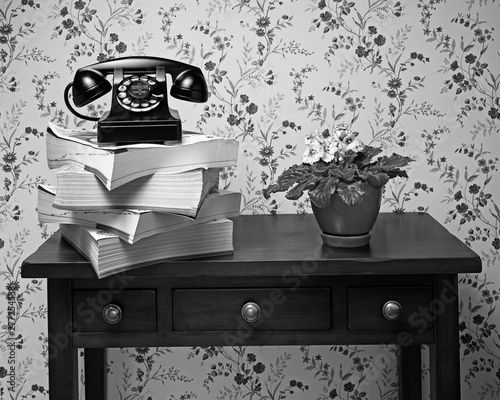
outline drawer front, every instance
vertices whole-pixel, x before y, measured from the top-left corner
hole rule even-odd
[[[429,313],[433,313],[432,292],[432,288],[427,286],[418,286],[413,287],[354,287],[348,289],[348,323],[350,329],[406,329],[410,330],[417,329],[429,329],[433,327],[432,318]],[[394,306],[400,310],[399,317],[393,320],[387,318],[384,314],[384,306],[393,308],[390,312],[394,312]]]
[[[173,329],[177,331],[236,331],[250,324],[252,330],[269,331],[283,331],[292,330],[296,331],[327,330],[331,328],[331,299],[330,288],[300,288],[295,290],[279,288],[219,289],[178,289],[173,291]],[[251,303],[256,303],[260,309],[260,317],[254,322],[249,322],[244,320],[241,313],[243,307]]]
[[[125,290],[115,293],[104,289],[102,290],[77,290],[73,292],[73,330],[77,332],[148,332],[156,330],[156,292],[153,290]],[[112,309],[114,314],[103,315],[103,310],[109,310]],[[110,322],[106,321],[106,316]]]

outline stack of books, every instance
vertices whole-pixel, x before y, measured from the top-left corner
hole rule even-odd
[[[96,132],[87,130],[68,130],[49,123],[47,134],[47,157],[49,168],[56,170],[56,186],[40,185],[38,189],[38,211],[39,223],[59,223],[62,236],[91,262],[99,278],[169,259],[181,259],[233,253],[233,227],[230,218],[239,215],[241,193],[218,189],[220,168],[237,165],[238,145],[237,140],[188,132],[183,133],[182,143],[169,145],[145,144],[99,147],[96,141]]]

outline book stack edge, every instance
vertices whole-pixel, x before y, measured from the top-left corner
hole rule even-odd
[[[47,156],[49,167],[56,170],[57,186],[40,185],[38,189],[38,215],[40,223],[59,223],[62,236],[90,261],[99,278],[171,259],[186,259],[233,253],[233,230],[231,218],[239,215],[241,194],[217,188],[220,168],[234,166],[237,160],[238,146],[237,140],[191,133],[186,134],[181,143],[171,145],[141,144],[99,147],[95,141],[96,133],[88,130],[68,130],[49,123],[47,139]]]

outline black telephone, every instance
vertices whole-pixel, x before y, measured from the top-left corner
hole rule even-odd
[[[142,143],[163,143],[180,141],[182,137],[182,128],[179,113],[168,106],[166,73],[170,74],[173,81],[170,94],[175,98],[192,102],[206,102],[208,98],[208,89],[204,76],[199,68],[177,61],[155,57],[144,57],[135,56],[114,59],[94,64],[78,69],[72,82],[66,87],[64,95],[65,102],[70,111],[80,118],[98,122],[97,131],[98,145]],[[100,118],[91,117],[78,113],[69,103],[69,92],[72,86],[72,99],[76,107],[83,107],[113,89],[111,109]],[[107,75],[113,73],[113,85],[106,79]]]

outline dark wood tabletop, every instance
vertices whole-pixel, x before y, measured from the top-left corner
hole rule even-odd
[[[381,213],[374,227],[369,245],[357,248],[332,248],[322,244],[319,228],[312,214],[244,215],[234,218],[234,254],[198,259],[162,261],[149,266],[131,270],[125,273],[134,276],[202,277],[207,276],[278,276],[304,266],[310,275],[348,275],[476,273],[481,271],[481,260],[479,256],[428,214],[412,213]],[[90,263],[56,232],[34,253],[23,262],[21,275],[26,278],[91,278],[97,277]]]

